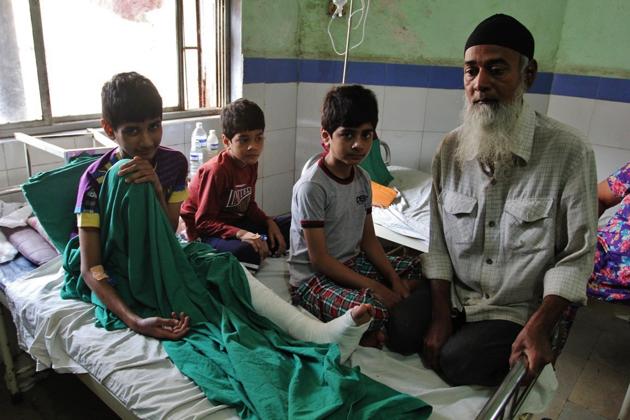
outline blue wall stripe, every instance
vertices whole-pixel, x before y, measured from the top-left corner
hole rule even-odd
[[[367,62],[348,62],[346,82],[375,85],[448,89],[463,89],[462,71],[459,67]],[[279,83],[302,82],[339,84],[342,80],[343,64],[341,60],[275,59],[248,57],[244,61],[244,83]],[[551,94],[630,103],[630,79],[624,79],[590,76],[586,76],[540,72],[529,92],[543,94]]]
[[[559,95],[572,96],[586,98],[597,98],[597,94],[600,78],[598,77],[556,74],[553,80],[552,92]]]

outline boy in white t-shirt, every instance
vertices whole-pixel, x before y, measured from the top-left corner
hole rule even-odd
[[[381,347],[387,338],[386,330],[392,335],[388,327],[390,312],[411,295],[411,291],[420,283],[419,267],[409,257],[388,257],[375,235],[371,213],[371,188],[369,175],[358,165],[370,151],[378,119],[378,106],[373,92],[359,85],[333,87],[327,94],[323,105],[321,123],[321,140],[325,151],[320,159],[304,173],[294,186],[291,211],[292,219],[290,234],[290,286],[293,303],[302,306],[323,321],[336,318],[355,306],[368,302],[374,307],[374,318],[362,341],[363,345]],[[413,336],[404,338],[405,343],[414,342],[394,350],[408,352],[419,351],[423,335],[411,332]],[[426,308],[419,308],[418,313],[426,314]]]

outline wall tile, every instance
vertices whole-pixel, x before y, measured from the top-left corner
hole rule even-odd
[[[8,178],[8,174],[6,170],[2,170],[1,172],[0,170],[0,188],[3,188],[9,186]],[[2,196],[1,198],[0,196],[0,200],[3,200]]]
[[[426,132],[426,131],[422,133],[422,141],[421,148],[419,169],[424,172],[431,173],[432,163],[433,156],[434,156],[440,143],[446,134],[447,133]]]
[[[4,148],[4,144],[0,143],[0,171],[3,171],[7,169],[6,166],[5,158],[6,154]]]
[[[300,83],[298,86],[297,109],[297,127],[314,127],[319,128],[321,119],[321,109],[325,95],[332,86],[331,84],[315,83]]]
[[[279,129],[292,128],[296,126],[297,89],[296,83],[280,83],[278,84],[267,84],[265,87],[265,103],[264,110],[267,130],[275,130]]]
[[[264,110],[265,104],[265,83],[253,83],[251,84],[243,84],[243,97],[255,102]]]
[[[7,171],[8,183],[11,186],[15,186],[20,185],[27,180],[27,172],[25,167],[17,169],[11,169]]]
[[[601,146],[593,144],[592,146],[595,156],[597,168],[597,179],[600,181],[606,178],[630,160],[630,150],[624,149]]]
[[[415,169],[418,168],[420,161],[420,148],[422,136],[421,132],[382,130],[381,137],[390,147],[391,151],[391,165],[403,166]]]
[[[284,173],[263,178],[263,184],[264,210],[269,216],[273,216],[289,212],[290,211],[293,182],[293,171]]]
[[[11,141],[13,142],[8,142],[3,145],[4,149],[4,154],[6,165],[6,169],[25,168],[26,164],[24,153],[23,144],[16,141]]]
[[[165,121],[163,124],[163,132],[161,145],[169,147],[180,144],[185,144],[184,127],[185,124],[179,121]]]
[[[427,89],[427,102],[425,114],[424,127],[424,131],[441,132],[448,132],[460,125],[460,114],[464,103],[463,98],[464,93],[463,90],[437,89]]]
[[[295,164],[296,134],[296,129],[287,129],[285,130],[266,131],[265,147],[262,155],[263,167],[262,177],[265,177],[294,170]]]
[[[524,97],[528,104],[534,108],[534,110],[544,115],[548,114],[549,95],[544,94],[525,93]]]
[[[379,110],[379,121],[382,121],[383,119],[384,95],[385,97],[385,86],[379,85],[365,85],[365,87],[373,91],[377,99],[378,106]]]
[[[590,123],[592,118],[595,106],[595,100],[555,95],[551,95],[549,99],[549,105],[547,115],[579,130],[586,136],[589,132]]]
[[[321,153],[323,150],[320,143],[320,132],[319,128],[307,127],[298,127],[296,131],[295,171],[298,179],[303,166],[308,159],[315,154]]]
[[[595,104],[595,109],[591,121],[588,136],[591,142],[603,146],[609,146],[630,149],[630,104],[597,100]]]
[[[385,130],[410,131],[421,131],[423,127],[425,114],[425,108],[427,96],[427,89],[423,88],[412,88],[388,86],[384,88],[384,100],[382,105],[383,111],[383,117],[382,122],[378,125]]]

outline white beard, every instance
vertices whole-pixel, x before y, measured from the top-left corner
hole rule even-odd
[[[455,152],[455,160],[461,165],[466,161],[476,159],[481,162],[494,164],[494,168],[512,166],[512,156],[511,147],[514,141],[513,137],[514,129],[523,109],[523,95],[525,90],[523,85],[516,94],[514,100],[510,103],[480,104],[474,104],[465,99],[465,104],[462,113],[462,124],[457,148]]]

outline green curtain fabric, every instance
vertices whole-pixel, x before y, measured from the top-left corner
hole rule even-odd
[[[363,161],[359,165],[368,172],[372,181],[373,181],[386,186],[394,179],[387,168],[382,157],[380,147],[380,139],[374,139],[370,151]]]
[[[339,348],[335,345],[318,345],[295,340],[279,330],[274,324],[253,310],[247,280],[241,266],[231,254],[214,252],[211,247],[200,243],[191,243],[182,247],[173,234],[168,221],[149,184],[129,185],[116,175],[121,161],[108,172],[100,194],[102,254],[103,263],[118,293],[132,309],[142,316],[168,316],[173,311],[186,313],[191,316],[193,328],[183,340],[163,342],[165,350],[176,366],[199,386],[212,402],[233,405],[241,417],[266,419],[363,418],[383,417],[396,418],[427,418],[432,409],[420,400],[398,392],[361,374],[358,368],[350,368],[339,363]],[[62,297],[81,299],[95,304],[97,323],[107,329],[125,328],[124,324],[92,294],[81,278],[78,242],[76,238],[69,242],[64,253],[64,267],[67,271]]]

